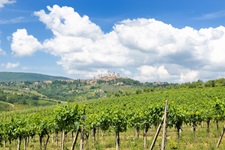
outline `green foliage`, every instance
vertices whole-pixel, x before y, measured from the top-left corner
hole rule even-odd
[[[0,113],[2,111],[6,111],[10,110],[12,106],[10,104],[3,102],[0,101]]]
[[[209,123],[211,119],[216,122],[221,122],[225,120],[225,88],[223,85],[223,79],[215,81],[215,86],[206,87],[204,82],[200,81],[185,84],[178,87],[160,88],[154,89],[149,87],[137,89],[134,88],[133,93],[129,90],[123,90],[122,85],[115,85],[116,81],[110,82],[111,86],[104,84],[104,87],[111,88],[115,86],[116,91],[105,89],[103,91],[97,89],[103,86],[103,85],[91,85],[90,83],[78,80],[73,82],[55,81],[51,84],[41,82],[37,85],[31,82],[27,82],[24,86],[16,83],[12,85],[17,87],[21,86],[25,87],[28,86],[31,92],[21,92],[15,88],[12,93],[8,88],[7,90],[8,85],[4,85],[4,90],[1,90],[0,97],[4,102],[4,104],[11,103],[21,103],[42,102],[43,96],[40,91],[45,90],[54,94],[58,94],[63,97],[69,97],[76,93],[81,97],[80,102],[84,98],[78,93],[80,92],[84,93],[91,97],[92,96],[101,97],[101,94],[111,94],[107,91],[113,91],[111,96],[100,100],[88,101],[77,103],[70,103],[64,104],[51,108],[45,108],[38,110],[32,110],[3,113],[0,117],[0,140],[12,141],[16,139],[31,136],[39,135],[40,138],[55,133],[76,131],[82,127],[83,133],[88,134],[90,130],[115,131],[119,135],[118,133],[127,131],[128,128],[144,129],[145,135],[150,127],[158,125],[161,121],[164,111],[165,100],[168,100],[168,116],[167,118],[168,126],[180,130],[184,123],[188,126],[192,126],[195,131],[199,124],[203,121]],[[173,149],[177,149],[177,143],[171,143],[170,148]],[[39,93],[35,93],[33,89],[40,89]],[[64,92],[68,90],[71,92]]]
[[[30,100],[39,100],[45,98],[58,100],[63,101],[81,101],[86,100],[97,99],[103,97],[118,97],[126,95],[128,96],[134,94],[140,94],[144,91],[141,89],[145,89],[144,92],[153,92],[153,86],[149,84],[143,84],[138,81],[127,78],[120,78],[113,80],[108,81],[102,80],[93,81],[85,80],[53,80],[50,82],[46,82],[42,80],[34,82],[28,79],[27,81],[19,82],[2,82],[0,87],[0,91],[7,91],[10,95],[8,102],[26,105],[34,104],[35,105],[39,105],[38,102],[30,102]],[[5,99],[4,94],[0,94],[0,100],[6,101],[7,97]],[[22,95],[21,93],[26,96],[29,95],[30,97],[20,99],[18,95]],[[17,95],[15,96],[10,96],[12,95]],[[2,92],[5,93],[7,92]]]
[[[217,97],[215,97],[215,98],[211,105],[211,109],[213,110],[212,119],[216,121],[221,121],[225,119],[225,101],[220,99]]]
[[[37,95],[30,93],[23,93],[25,94],[17,93],[19,94],[15,93],[7,92],[8,93],[4,92],[1,92],[0,95],[0,102],[2,101],[6,103],[13,104],[32,105],[30,106],[39,106],[52,105],[57,103],[53,101],[52,102],[50,101],[42,101],[39,95]]]
[[[174,103],[170,103],[169,106],[170,104],[168,115],[168,126],[173,127],[173,125],[176,129],[180,130],[178,129],[181,129],[181,127],[186,118],[185,118],[187,114],[186,115],[186,111],[182,109],[179,105],[174,105]]]
[[[55,125],[57,126],[56,128],[60,130],[58,131],[69,131],[73,129],[75,130],[79,124],[82,115],[81,112],[81,107],[80,109],[78,105],[74,105],[69,104],[62,106],[60,106],[56,107],[54,110],[53,120]]]
[[[201,110],[197,109],[199,108],[194,107],[194,109],[189,109],[186,114],[185,117],[186,118],[185,121],[186,123],[193,126],[197,126],[199,124],[203,121],[203,119],[202,115]]]
[[[111,122],[111,114],[110,113],[106,111],[107,112],[102,111],[101,113],[100,111],[100,116],[98,120],[98,122],[100,129],[102,129],[104,131],[108,130],[110,128]]]
[[[12,112],[5,113],[0,116],[0,139],[9,141],[13,141],[19,137],[24,138],[30,136],[38,135],[41,137],[54,133],[77,131],[78,128],[84,127],[85,133],[89,133],[92,130],[101,130],[105,132],[114,130],[116,133],[125,132],[129,128],[142,128],[147,134],[148,129],[153,126],[157,126],[161,121],[164,111],[165,99],[168,99],[168,114],[167,121],[169,126],[177,129],[181,129],[181,127],[184,123],[195,128],[203,121],[210,119],[217,121],[224,121],[225,117],[225,100],[224,102],[225,95],[224,91],[225,87],[215,86],[217,87],[204,88],[179,88],[159,89],[149,92],[143,92],[139,94],[133,94],[129,96],[125,96],[121,93],[120,97],[114,97],[93,101],[87,101],[80,104],[74,103],[69,103],[51,108],[44,108],[39,110]],[[172,149],[178,149],[177,143],[171,142],[169,146]],[[54,84],[59,84],[58,82]]]
[[[137,89],[135,93],[137,94],[141,94],[142,92],[142,90],[141,89]]]
[[[114,109],[111,113],[111,125],[113,129],[117,132],[123,132],[127,130],[128,120],[127,115],[125,111],[121,111],[121,110]]]

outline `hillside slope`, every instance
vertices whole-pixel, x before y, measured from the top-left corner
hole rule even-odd
[[[49,80],[53,81],[58,80],[70,80],[70,78],[55,76],[46,75],[34,73],[30,73],[16,72],[0,72],[0,82],[13,82],[30,81],[42,81]]]

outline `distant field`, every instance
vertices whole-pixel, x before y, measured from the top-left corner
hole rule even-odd
[[[6,112],[0,116],[0,129],[4,142],[9,137],[13,139],[13,143],[6,142],[5,148],[1,144],[0,149],[15,149],[19,139],[21,140],[20,147],[22,148],[24,144],[24,139],[30,142],[26,146],[26,150],[36,149],[40,149],[40,145],[39,141],[42,141],[42,147],[46,146],[47,139],[47,149],[53,150],[56,149],[61,149],[61,141],[64,141],[63,149],[70,149],[73,141],[73,137],[78,133],[75,149],[79,149],[83,144],[83,149],[90,150],[96,149],[101,150],[114,150],[119,141],[121,150],[140,150],[149,149],[158,126],[164,113],[165,101],[168,100],[167,130],[166,137],[166,149],[171,150],[211,150],[216,149],[216,145],[225,122],[225,87],[190,88],[180,88],[156,89],[153,91],[148,91],[125,96],[106,98],[100,100],[79,102],[75,103],[68,103],[64,105],[41,107],[11,112]],[[160,149],[162,138],[162,129],[157,140],[153,150]],[[224,139],[221,144],[218,150],[223,150],[225,145]]]
[[[0,101],[0,111],[7,111],[12,110],[13,105],[11,105],[11,104]]]

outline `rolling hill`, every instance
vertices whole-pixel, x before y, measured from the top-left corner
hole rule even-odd
[[[58,80],[72,80],[69,78],[57,76],[54,76],[46,75],[35,73],[31,73],[15,72],[0,72],[0,82],[13,82],[30,81],[42,81],[49,80],[53,81]]]

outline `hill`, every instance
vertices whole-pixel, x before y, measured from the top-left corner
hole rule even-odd
[[[16,109],[17,105],[20,106],[39,106],[56,105],[54,104],[76,101],[78,102],[83,101],[104,98],[127,96],[148,92],[159,91],[165,89],[177,89],[181,88],[190,89],[194,88],[220,87],[225,86],[225,79],[223,78],[204,82],[200,80],[190,83],[190,82],[182,84],[176,84],[164,82],[147,82],[143,83],[132,79],[112,74],[105,76],[100,76],[99,78],[87,79],[80,79],[72,80],[68,78],[51,76],[39,74],[29,73],[20,73],[0,72],[0,101],[5,102],[4,106],[0,107],[0,111],[7,106],[7,104],[13,104],[15,107],[12,109]]]
[[[42,81],[49,80],[53,81],[58,80],[71,80],[70,78],[55,76],[46,75],[34,73],[30,73],[16,72],[0,72],[0,82],[16,82],[29,81],[33,82],[31,81]]]

